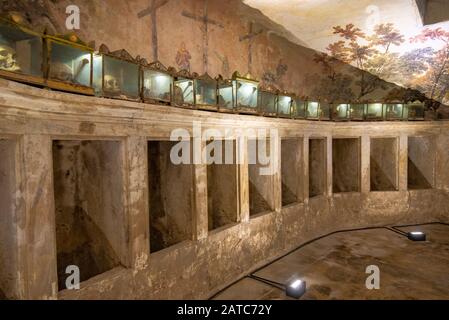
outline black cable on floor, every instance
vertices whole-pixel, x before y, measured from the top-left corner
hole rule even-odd
[[[396,228],[427,225],[438,224],[449,226],[449,223],[439,222],[430,222],[426,223],[416,224],[393,226],[385,226],[369,227],[337,230],[310,240],[305,242],[297,247],[291,250],[268,263],[256,269],[249,274],[241,277],[236,280],[217,292],[207,299],[210,300],[214,298],[238,282],[246,278],[250,278],[267,284],[273,287],[284,290],[285,285],[278,282],[256,276],[253,274],[280,260],[285,257],[309,244],[332,235],[341,233],[358,231],[378,229],[385,229],[402,235],[403,236],[407,234],[402,231],[393,229]]]

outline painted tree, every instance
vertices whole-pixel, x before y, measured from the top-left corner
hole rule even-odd
[[[412,42],[418,42],[425,43],[430,41],[435,42],[435,41],[440,42],[443,46],[441,49],[435,52],[432,59],[425,62],[428,66],[428,70],[418,79],[418,83],[428,95],[430,99],[434,99],[440,101],[447,100],[448,96],[447,92],[449,88],[449,32],[439,28],[434,29],[426,28],[418,35],[410,40]]]

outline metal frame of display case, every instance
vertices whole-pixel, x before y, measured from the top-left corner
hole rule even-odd
[[[238,98],[239,100],[237,86],[238,81],[249,83],[250,83],[256,86],[257,92],[259,89],[259,81],[256,80],[252,78],[252,76],[248,73],[247,75],[243,76],[241,76],[237,71],[235,72],[234,72],[232,77],[233,87],[234,102],[235,102],[234,108],[237,113],[244,114],[258,114],[258,101],[257,102],[256,100],[256,105],[255,107],[251,107],[244,105],[239,106],[238,103]],[[258,91],[255,96],[257,100],[258,100]]]
[[[350,116],[350,121],[365,121],[365,120],[367,105],[368,104],[364,103],[354,102],[356,103],[351,103],[349,104],[350,110],[349,114],[350,112],[349,118]],[[359,105],[363,106],[362,115],[361,117],[356,117],[352,114],[356,114],[355,113],[353,110],[353,106],[355,105]]]
[[[71,92],[78,93],[86,95],[94,95],[95,93],[93,86],[93,57],[94,49],[90,47],[85,43],[74,33],[68,33],[70,34],[56,36],[50,35],[44,35],[45,45],[45,52],[46,56],[44,64],[45,66],[45,72],[46,83],[49,88],[58,90]],[[52,45],[54,43],[60,44],[76,48],[86,51],[90,53],[90,86],[83,85],[56,79],[51,79],[50,77],[52,65],[51,61]]]
[[[218,112],[227,113],[235,113],[235,104],[234,85],[232,80],[230,79],[225,79],[220,75],[218,75],[216,79],[217,83],[217,102]],[[230,88],[231,92],[232,101],[231,102],[231,106],[230,108],[220,105],[220,90],[223,88]]]
[[[350,121],[350,104],[348,103],[334,103],[336,104],[331,104],[331,119],[334,121],[342,122],[346,121]],[[342,105],[346,105],[346,115],[344,118],[336,116],[336,109]]]
[[[140,80],[140,67],[139,62],[134,59],[127,51],[123,49],[112,52],[111,53],[106,45],[102,44],[100,47],[98,54],[102,57],[101,64],[102,62],[102,79],[101,88],[102,96],[108,98],[123,100],[134,101],[141,101],[140,93],[141,89]],[[122,94],[118,95],[108,94],[106,93],[109,92],[104,90],[105,66],[105,56],[109,58],[114,59],[120,61],[124,61],[136,65],[138,69],[137,81],[138,81],[137,93],[136,97],[133,97]],[[95,59],[95,53],[94,56]]]
[[[306,100],[302,98],[295,95],[292,95],[292,118],[295,119],[306,119]],[[297,110],[298,110],[297,100],[301,101],[303,113],[303,116],[298,116]]]
[[[293,97],[294,95],[284,91],[285,92],[279,92],[278,94],[277,105],[276,110],[277,108],[278,117],[283,118],[292,118],[293,114]],[[280,96],[281,97],[288,97],[290,98],[289,107],[289,113],[287,114],[281,113],[279,107]]]
[[[383,102],[368,102],[366,103],[365,114],[365,120],[372,121],[381,121],[385,120],[385,113],[384,106]],[[377,116],[373,117],[369,115],[369,106],[373,104],[380,104],[381,108],[381,116],[379,117]]]
[[[425,119],[425,107],[424,103],[419,101],[414,101],[416,102],[409,102],[404,105],[404,113],[406,109],[407,111],[407,117],[405,117],[407,120],[412,121],[424,121]],[[410,106],[419,106],[422,110],[422,117],[418,117],[416,116],[410,117]]]
[[[383,111],[385,120],[390,121],[401,121],[405,120],[404,115],[405,104],[402,102],[385,102],[383,105]],[[396,105],[398,104],[402,105],[401,109],[401,114],[399,117],[391,116],[390,117],[388,109],[390,105]]]
[[[199,76],[196,72],[191,74],[188,70],[179,70],[176,74],[174,78],[173,87],[172,101],[172,105],[178,107],[190,109],[196,109],[195,100],[195,88],[194,79]],[[184,92],[182,93],[183,95],[183,102],[182,104],[178,104],[176,100],[176,83],[181,80],[179,79],[184,79],[187,81],[191,81],[192,85],[193,102],[192,103],[188,103],[184,101]]]
[[[207,73],[204,74],[196,77],[195,76],[194,83],[194,98],[196,107],[201,110],[212,111],[218,111],[217,96],[217,80],[213,78]],[[208,82],[214,86],[215,98],[215,104],[202,104],[198,103],[197,98],[197,82],[198,80]]]
[[[151,62],[153,63],[149,63],[144,59],[140,59],[139,63],[140,65],[140,93],[142,101],[147,103],[151,103],[165,105],[171,105],[173,97],[173,86],[174,74],[177,72],[171,67],[165,67],[161,62],[157,61]],[[169,99],[167,100],[162,99],[150,98],[145,97],[144,91],[145,89],[144,85],[145,73],[146,70],[149,70],[165,74],[171,77],[170,90],[169,95]]]
[[[27,23],[23,16],[15,12],[9,12],[0,16],[0,23],[5,25],[19,30],[27,34],[40,38],[42,54],[41,59],[41,76],[37,76],[13,71],[1,70],[0,68],[0,77],[11,80],[41,86],[45,86],[46,80],[45,82],[44,62],[45,58],[44,39],[44,34],[36,32],[32,30],[32,26]]]
[[[319,120],[322,121],[331,121],[332,119],[332,103],[324,102],[319,102]],[[326,118],[323,114],[323,105],[327,105],[328,107],[328,115]]]
[[[258,113],[263,116],[268,117],[277,117],[277,112],[278,94],[278,90],[275,89],[269,86],[259,86],[258,97]],[[274,98],[274,104],[273,108],[274,108],[273,112],[270,112],[263,109],[264,108],[261,104],[262,100],[261,98],[262,94],[268,94],[273,96]]]

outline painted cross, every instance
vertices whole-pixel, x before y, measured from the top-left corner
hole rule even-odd
[[[201,29],[203,33],[203,59],[204,73],[207,73],[208,69],[208,32],[209,24],[217,26],[221,28],[225,27],[219,22],[208,17],[208,0],[204,0],[203,15],[201,16],[185,11],[181,12],[184,17],[192,19],[198,22],[202,23]]]
[[[249,30],[248,34],[239,37],[240,42],[248,40],[248,72],[252,74],[252,48],[255,37],[263,33],[263,30],[254,31],[254,25],[252,21],[251,21],[249,25]]]
[[[141,11],[137,15],[139,19],[145,17],[149,15],[151,16],[152,32],[152,45],[153,57],[153,61],[158,61],[158,46],[157,23],[157,18],[156,14],[157,10],[163,6],[168,3],[169,0],[164,0],[160,1],[156,0],[151,0],[150,4],[148,8]]]

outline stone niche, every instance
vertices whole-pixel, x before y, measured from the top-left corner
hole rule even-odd
[[[178,164],[177,161],[172,161],[170,155],[172,148],[180,142],[169,141],[148,141],[148,172],[149,196],[150,252],[154,253],[184,241],[192,239],[193,185],[193,167],[190,155],[183,162]],[[182,152],[190,149],[189,141],[185,141],[185,148],[180,149],[179,156],[182,157]]]
[[[302,156],[303,141],[299,139],[283,139],[281,142],[281,162],[282,202],[282,206],[285,206],[302,201],[301,188]]]
[[[15,141],[0,139],[0,300],[9,299],[14,299],[18,298],[17,277],[18,270],[17,259],[17,240],[15,210],[16,178],[15,153],[16,145]]]
[[[332,168],[333,172],[332,177],[333,193],[354,192],[359,192],[361,183],[360,172],[360,161],[361,157],[360,152],[360,138],[334,138],[332,141]]]
[[[53,142],[53,160],[57,261],[59,291],[65,289],[66,271],[67,266],[74,265],[79,266],[81,282],[121,265],[126,265],[127,253],[127,221],[125,217],[122,166],[123,162],[121,142],[92,140],[86,141],[73,141],[59,140]]]
[[[398,190],[398,167],[399,159],[398,138],[372,138],[370,142],[370,187],[371,191],[394,191]]]
[[[209,231],[238,222],[238,167],[236,163],[236,145],[235,140],[215,140],[207,143],[206,151],[207,159],[207,184],[208,206],[208,227]]]
[[[249,194],[250,216],[253,216],[261,213],[273,211],[274,192],[273,187],[273,172],[269,172],[269,165],[267,161],[270,161],[275,155],[271,155],[270,148],[271,150],[270,140],[264,140],[248,139],[248,166],[249,188]]]
[[[436,160],[435,155],[436,149],[434,136],[421,136],[417,137],[408,137],[408,190],[425,189],[433,189],[435,172],[435,162]]]
[[[309,141],[309,197],[311,198],[317,196],[322,195],[326,193],[326,180],[327,172],[326,168],[327,164],[326,157],[326,138],[310,138]]]

